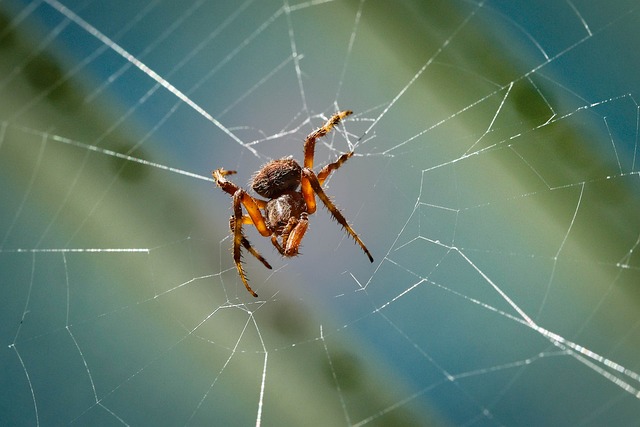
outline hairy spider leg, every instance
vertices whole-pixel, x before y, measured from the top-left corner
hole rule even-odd
[[[316,176],[321,186],[331,173],[336,170],[352,156],[354,152],[352,152],[342,154],[335,162],[329,164],[322,168]],[[316,204],[310,182],[303,175],[301,181],[301,188],[305,202],[308,208],[307,210],[310,214],[316,212]]]
[[[321,169],[317,176],[319,182],[321,186],[331,173],[337,169],[351,157],[354,153],[353,151],[346,153],[342,154],[336,161],[327,165]]]
[[[258,251],[253,248],[242,232],[242,224],[253,224],[260,233],[260,234],[266,237],[272,234],[268,229],[259,208],[266,206],[266,202],[252,197],[239,187],[225,178],[226,175],[234,174],[236,171],[227,171],[221,168],[214,171],[213,176],[217,184],[226,192],[232,195],[234,213],[230,221],[230,227],[234,237],[233,252],[234,261],[239,275],[246,288],[254,297],[258,296],[249,285],[241,263],[241,246],[245,248],[268,268],[272,268],[270,265]],[[243,215],[242,210],[242,206],[244,206],[249,215]]]
[[[218,186],[222,188],[221,189],[234,197],[239,190],[241,193],[241,203],[245,208],[253,224],[260,233],[263,236],[267,237],[271,235],[260,209],[266,206],[267,202],[262,200],[256,199],[251,196],[235,184],[225,178],[225,176],[236,173],[235,171],[228,171],[221,168],[213,171],[213,176]]]
[[[373,262],[373,258],[364,244],[355,232],[349,225],[344,217],[322,189],[322,184],[333,171],[337,169],[353,155],[353,152],[345,153],[340,156],[336,161],[322,168],[317,176],[312,170],[314,161],[315,148],[315,144],[318,138],[325,136],[333,127],[346,117],[353,113],[351,110],[344,110],[333,115],[324,125],[307,136],[304,145],[304,167],[302,171],[301,189],[307,208],[307,214],[313,214],[316,210],[315,193],[320,198],[333,216],[343,227],[348,233],[361,247],[371,262]],[[304,234],[305,228],[298,240],[298,244]]]
[[[347,222],[345,218],[326,194],[322,188],[318,179],[313,171],[307,168],[303,168],[302,173],[303,177],[308,181],[311,187],[312,191],[309,195],[305,194],[305,186],[301,188],[306,201],[307,197],[314,200],[314,207],[315,205],[315,198],[314,193],[318,195],[318,196],[325,205],[332,215],[347,232],[361,247],[371,262],[373,262],[372,256],[364,244],[355,232]],[[309,215],[314,212],[308,211]]]
[[[239,275],[248,292],[255,297],[258,296],[249,285],[241,263],[241,248],[243,238],[242,229],[242,190],[239,190],[234,193],[233,198],[234,219],[233,223],[234,227],[233,234],[234,234],[233,255],[234,261]]]
[[[313,168],[315,145],[317,139],[326,135],[336,125],[343,119],[353,113],[350,109],[335,113],[323,126],[322,126],[307,136],[304,145],[304,167],[311,169]]]
[[[268,269],[272,269],[271,265],[267,262],[265,258],[254,248],[253,248],[251,244],[244,234],[242,232],[242,245],[256,258]],[[251,219],[248,215],[242,215],[242,224],[249,224],[253,225],[253,221]],[[230,222],[230,229],[232,233],[235,233],[235,217],[231,215]]]
[[[335,113],[324,125],[313,132],[306,137],[303,150],[304,154],[304,167],[310,170],[313,168],[315,151],[315,146],[317,139],[326,135],[336,125],[344,118],[352,114],[352,110],[346,110]],[[316,208],[316,204],[310,184],[307,178],[303,175],[301,181],[302,191],[306,205],[307,205],[309,214],[315,213]],[[337,161],[324,167],[321,171],[320,176],[323,182],[331,172],[341,166],[352,154],[346,153],[341,156]]]

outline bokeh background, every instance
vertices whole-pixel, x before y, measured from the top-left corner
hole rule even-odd
[[[378,1],[175,1],[1,0],[0,5],[0,403],[0,425],[578,425],[637,425],[640,418],[639,127],[640,6],[635,1]],[[326,189],[375,256],[372,265],[322,207],[313,217],[299,257],[285,260],[253,229],[246,234],[275,268],[270,271],[248,255],[244,267],[259,298],[249,296],[235,272],[228,229],[231,198],[214,186],[209,173],[218,166],[239,171],[232,179],[243,186],[266,160],[292,155],[301,161],[303,138],[339,108],[356,112],[317,146],[317,168],[352,148],[356,154],[326,183]]]

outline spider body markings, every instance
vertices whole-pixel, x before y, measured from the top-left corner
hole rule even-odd
[[[220,168],[212,172],[218,186],[233,197],[233,213],[229,222],[233,238],[233,258],[239,275],[248,292],[254,296],[258,296],[249,285],[241,262],[242,246],[261,262],[267,268],[272,268],[260,253],[254,249],[243,233],[243,224],[254,225],[261,235],[270,238],[273,245],[283,257],[295,257],[309,224],[308,217],[316,211],[316,194],[333,217],[360,246],[372,263],[373,258],[364,244],[323,190],[322,185],[329,175],[343,164],[353,155],[353,151],[343,154],[335,161],[325,166],[316,174],[313,170],[315,147],[317,139],[324,136],[343,119],[353,113],[349,109],[336,113],[322,126],[307,136],[304,143],[304,161],[302,167],[291,157],[273,160],[264,165],[252,178],[251,187],[258,195],[268,200],[251,197],[245,190],[228,180],[226,176],[237,173]],[[248,214],[243,214],[242,206]]]

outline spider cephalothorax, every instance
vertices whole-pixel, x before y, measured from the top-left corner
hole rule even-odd
[[[316,175],[313,171],[314,154],[316,140],[325,135],[346,116],[353,114],[349,109],[335,114],[322,126],[307,136],[304,145],[304,166],[302,167],[291,157],[271,161],[264,165],[252,178],[251,187],[259,195],[269,200],[263,200],[252,197],[244,190],[225,178],[236,171],[227,171],[221,168],[214,171],[213,176],[218,186],[233,197],[233,214],[230,220],[230,227],[234,237],[233,250],[234,261],[239,274],[247,290],[255,297],[258,297],[248,284],[241,262],[241,246],[245,248],[268,268],[272,269],[270,265],[252,246],[243,233],[242,224],[253,224],[262,236],[268,237],[281,255],[289,257],[297,255],[300,244],[308,227],[308,216],[316,211],[316,194],[337,221],[360,246],[372,263],[373,259],[367,248],[323,190],[322,185],[332,171],[337,169],[353,155],[353,151],[341,155],[336,161],[327,165]],[[242,214],[242,205],[246,209],[247,215]]]

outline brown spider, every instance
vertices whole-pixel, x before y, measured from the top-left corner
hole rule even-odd
[[[335,114],[322,126],[307,136],[304,145],[304,167],[300,166],[292,157],[288,157],[268,162],[252,177],[251,186],[256,193],[269,200],[261,200],[251,196],[244,190],[225,178],[237,171],[228,171],[221,168],[212,172],[218,186],[233,197],[233,214],[230,220],[230,228],[234,236],[233,257],[238,273],[248,291],[255,297],[258,297],[249,285],[241,264],[241,245],[268,268],[273,268],[252,246],[243,233],[242,224],[253,224],[262,236],[271,238],[272,243],[281,255],[288,257],[296,256],[300,245],[308,226],[308,216],[316,212],[316,194],[325,205],[331,214],[346,231],[360,246],[372,263],[373,259],[367,248],[323,190],[322,184],[333,171],[337,169],[353,155],[353,151],[343,154],[334,162],[323,167],[317,175],[312,171],[316,139],[324,136],[343,119],[353,113],[349,109]],[[242,206],[246,209],[248,215],[243,215]]]

